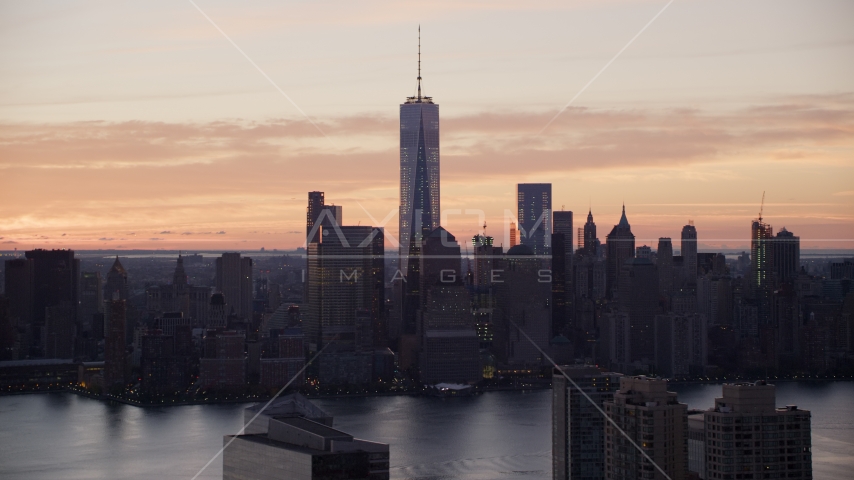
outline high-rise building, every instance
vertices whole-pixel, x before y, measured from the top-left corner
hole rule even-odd
[[[306,244],[319,242],[323,227],[332,227],[343,224],[343,210],[341,206],[331,205],[325,205],[325,192],[313,191],[308,193],[308,199],[306,229]]]
[[[655,355],[654,350],[655,344],[654,321],[658,306],[658,276],[654,264],[647,258],[629,258],[622,265],[619,285],[618,302],[620,309],[628,313],[629,317],[631,334],[630,361],[640,361],[648,365],[654,361]]]
[[[621,218],[618,224],[614,226],[610,233],[606,237],[606,257],[607,263],[606,294],[607,298],[612,299],[619,290],[618,287],[621,275],[622,266],[628,258],[633,258],[635,254],[635,236],[632,234],[630,225],[627,219],[625,211],[625,205],[623,205]]]
[[[684,226],[681,233],[681,255],[683,259],[684,277],[687,284],[695,284],[698,272],[697,232],[692,220],[689,224]]]
[[[553,479],[558,480],[593,480],[605,478],[605,418],[596,406],[602,407],[605,401],[612,400],[614,392],[619,388],[619,379],[622,375],[618,373],[602,372],[596,366],[582,365],[569,365],[553,369],[552,380],[552,445]],[[578,389],[565,377],[564,373],[573,380]]]
[[[399,318],[400,341],[406,348],[401,347],[402,364],[409,364],[415,352],[408,352],[417,344],[416,327],[420,295],[418,289],[420,285],[419,272],[420,262],[418,258],[423,237],[440,225],[440,180],[439,105],[434,103],[431,97],[422,95],[420,56],[420,36],[419,32],[417,91],[416,96],[408,97],[400,107],[400,195],[399,218],[399,257],[398,268],[404,278],[395,284],[395,311]]]
[[[583,229],[583,250],[586,255],[596,256],[599,242],[596,232],[596,225],[593,220],[592,209],[590,209],[588,213],[587,219]],[[579,245],[579,250],[582,250],[582,245]]]
[[[708,479],[785,478],[812,479],[811,432],[811,413],[794,405],[776,408],[775,386],[760,381],[753,383],[723,384],[722,397],[716,398],[714,407],[704,412],[702,429],[704,433],[704,471],[697,472],[701,478]]]
[[[91,334],[94,328],[93,324],[93,316],[99,313],[103,313],[103,291],[100,272],[82,272],[80,282],[80,298],[77,315],[78,333]],[[98,330],[103,331],[103,326]]]
[[[779,231],[774,239],[773,246],[773,267],[777,280],[781,282],[793,283],[796,279],[800,271],[800,239],[784,227]]]
[[[125,384],[127,368],[126,318],[126,301],[122,299],[109,299],[107,303],[108,311],[105,335],[104,360],[104,386],[107,393],[115,389],[121,390]]]
[[[657,374],[668,377],[684,377],[696,372],[703,373],[708,352],[708,329],[706,318],[698,314],[669,314],[655,315],[655,364]]]
[[[774,262],[772,241],[773,243],[772,227],[763,222],[761,216],[751,223],[751,237],[750,274],[748,284],[749,295],[756,300],[758,319],[759,326],[767,325],[770,320],[771,308],[771,296],[775,285],[773,270]]]
[[[660,237],[658,244],[656,261],[659,277],[659,292],[662,296],[669,297],[673,291],[673,252],[671,239],[668,237]]]
[[[408,274],[409,270],[409,256],[414,253],[410,249],[419,247],[422,237],[439,226],[440,218],[440,158],[439,135],[439,105],[434,103],[431,97],[422,95],[420,59],[420,33],[419,36],[417,95],[406,99],[405,103],[400,105],[400,200],[399,223],[400,270]]]
[[[552,247],[550,271],[551,275],[552,299],[552,336],[562,335],[573,336],[570,332],[572,328],[569,315],[571,306],[570,296],[571,288],[572,270],[567,274],[568,256],[565,249],[567,245],[564,233],[552,233]]]
[[[325,203],[324,192],[316,191],[308,192],[308,202],[306,218],[306,244],[318,242],[320,233],[317,229],[313,229],[321,213],[321,210]]]
[[[325,384],[346,383],[367,383],[370,379],[373,348],[375,339],[373,329],[384,317],[384,266],[384,229],[367,226],[342,226],[332,235],[323,235],[320,242],[309,245],[308,253],[309,269],[307,298],[308,303],[303,325],[309,351],[315,352],[334,342],[319,359],[320,381]],[[359,332],[368,332],[367,337]]]
[[[525,332],[538,347],[545,348],[549,344],[551,329],[551,288],[547,278],[541,270],[541,262],[528,245],[520,244],[508,250],[505,256],[498,263],[494,280],[495,303],[493,351],[499,361],[506,365],[531,366],[540,366],[544,360],[539,350],[521,334],[520,330]]]
[[[36,249],[25,253],[26,259],[33,259],[33,279],[34,283],[33,294],[33,340],[37,342],[43,355],[47,353],[47,335],[53,335],[52,345],[59,346],[57,342],[64,342],[66,338],[60,338],[69,334],[69,324],[73,336],[73,323],[76,319],[78,299],[79,259],[75,259],[74,250],[50,250]],[[66,354],[68,350],[61,346],[61,353]],[[51,332],[46,323],[49,318],[52,330]],[[55,307],[49,315],[48,307]]]
[[[461,276],[460,248],[454,237],[442,227],[438,227],[423,239],[420,258],[421,302],[421,321],[418,330],[421,342],[421,353],[420,358],[422,382],[430,384],[445,383],[473,383],[483,378],[480,365],[479,346],[475,318],[472,314],[470,296]]]
[[[685,480],[688,474],[687,437],[688,433],[687,406],[678,402],[676,392],[667,392],[667,384],[665,380],[641,376],[620,378],[620,388],[614,395],[613,400],[604,402],[606,414],[615,422],[605,424],[605,478],[612,480],[657,479]],[[665,472],[667,477],[660,472],[659,468]],[[642,449],[646,456],[637,449]]]
[[[8,301],[8,309],[7,314],[9,318],[12,333],[16,338],[12,341],[16,346],[13,356],[17,358],[26,358],[29,354],[34,342],[33,336],[34,280],[34,263],[32,259],[21,258],[4,261],[5,294]]]
[[[104,286],[104,300],[111,300],[115,299],[113,294],[118,293],[117,299],[128,300],[128,276],[117,255],[117,257],[107,275],[106,282]]]
[[[553,211],[553,233],[560,233],[564,234],[565,250],[567,255],[570,260],[573,253],[573,211]]]
[[[246,320],[252,320],[253,287],[252,259],[248,257],[241,257],[241,253],[223,253],[221,257],[216,259],[216,291],[223,294],[226,302],[229,307],[234,309],[236,315]]]
[[[554,332],[567,331],[573,330],[573,314],[574,310],[573,279],[573,211],[554,211],[553,230],[554,234],[563,234],[563,251],[558,253],[553,236],[552,245],[553,249],[552,256],[553,290],[559,294],[553,301],[553,312],[557,312],[554,317],[557,324],[553,324]],[[564,291],[561,296],[560,290]]]
[[[551,184],[539,183],[517,184],[517,212],[521,237],[521,244],[529,246],[537,256],[551,255],[552,212],[551,191]]]

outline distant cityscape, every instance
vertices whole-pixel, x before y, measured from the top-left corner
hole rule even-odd
[[[294,252],[179,254],[175,257],[78,255],[73,251],[34,249],[3,259],[4,292],[0,299],[0,390],[4,393],[62,390],[140,406],[272,399],[284,392],[266,414],[264,428],[226,437],[224,478],[388,478],[389,446],[339,432],[306,397],[325,395],[414,394],[457,397],[491,390],[551,388],[553,393],[553,478],[707,478],[712,479],[811,478],[810,412],[791,406],[777,407],[773,380],[782,377],[854,377],[854,258],[802,260],[798,232],[772,228],[757,201],[758,216],[743,220],[751,249],[734,256],[697,251],[703,228],[688,220],[679,239],[659,238],[656,245],[638,245],[631,226],[629,204],[600,241],[592,206],[579,222],[573,211],[553,209],[551,183],[518,183],[515,214],[501,227],[501,239],[481,233],[461,240],[441,226],[439,105],[421,92],[420,61],[416,94],[400,105],[400,196],[397,239],[379,225],[346,225],[343,206],[330,203],[322,190],[307,192],[305,248]],[[729,381],[708,411],[689,411],[667,387],[669,381]],[[308,471],[288,470],[300,455],[314,458]],[[281,468],[270,470],[263,458],[273,458]]]

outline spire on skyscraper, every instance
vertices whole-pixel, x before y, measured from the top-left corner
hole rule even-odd
[[[419,103],[422,97],[421,88],[421,83],[422,79],[421,74],[421,69],[420,62],[421,64],[420,55],[420,23],[418,29],[418,66],[417,87],[418,93],[417,95]]]
[[[626,214],[625,211],[625,205],[623,202],[622,211],[622,215],[620,220],[618,226],[624,228],[630,228],[630,226],[627,220]]]

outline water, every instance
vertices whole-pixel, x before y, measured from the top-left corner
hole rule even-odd
[[[114,405],[66,393],[0,397],[0,479],[108,479],[191,478],[222,448],[222,435],[235,433],[241,427],[243,405],[208,405],[148,408]],[[391,478],[429,480],[550,479],[551,391],[495,392],[468,398],[380,397],[325,399],[315,402],[335,416],[335,426],[359,437],[391,444]],[[779,405],[794,404],[812,411],[814,474],[815,479],[846,479],[854,469],[854,382],[830,382],[826,383],[782,383],[777,387]],[[718,385],[682,385],[674,388],[691,408],[708,408],[721,391]],[[221,479],[221,458],[216,459],[198,478]]]

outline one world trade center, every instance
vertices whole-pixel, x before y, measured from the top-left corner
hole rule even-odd
[[[406,99],[405,103],[400,105],[400,206],[399,213],[400,271],[409,272],[409,258],[414,248],[418,250],[422,237],[440,225],[440,167],[439,130],[439,105],[434,103],[431,97],[422,96],[420,68],[420,27],[419,30],[419,52],[417,86],[417,95]]]

